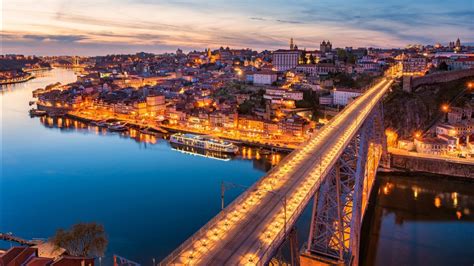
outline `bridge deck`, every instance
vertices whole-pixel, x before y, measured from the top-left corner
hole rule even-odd
[[[383,79],[354,101],[335,117],[306,143],[286,157],[280,164],[268,173],[180,246],[163,261],[163,265],[184,264],[217,265],[234,265],[238,264],[253,265],[259,265],[268,261],[282,242],[285,236],[285,221],[287,230],[294,224],[320,184],[322,179],[332,167],[344,149],[357,132],[366,118],[388,89],[392,81]]]

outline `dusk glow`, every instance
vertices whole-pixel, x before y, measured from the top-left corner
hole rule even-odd
[[[473,26],[474,16],[473,2],[469,0],[445,1],[369,1],[365,0],[349,1],[310,0],[296,1],[211,1],[186,0],[174,1],[130,0],[75,1],[55,0],[38,1],[25,0],[4,0],[3,7],[2,53],[16,53],[46,55],[75,54],[82,55],[94,55],[116,53],[132,53],[140,51],[155,52],[174,52],[178,47],[186,51],[207,47],[214,48],[229,46],[237,48],[274,49],[286,47],[291,36],[301,48],[315,49],[323,39],[329,39],[338,47],[352,46],[395,47],[404,47],[408,44],[446,43],[459,37],[466,43],[474,42]]]
[[[57,265],[117,266],[220,265],[283,265],[302,266],[321,265],[368,266],[431,265],[472,265],[474,215],[474,0],[386,0],[219,0],[2,0],[0,74],[0,265],[52,266]]]

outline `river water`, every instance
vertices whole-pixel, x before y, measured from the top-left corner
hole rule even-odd
[[[68,228],[76,222],[97,222],[104,225],[110,242],[103,264],[109,265],[113,253],[150,266],[154,257],[157,262],[220,211],[220,184],[222,180],[246,186],[251,185],[282,158],[282,154],[268,155],[258,154],[256,149],[245,148],[243,154],[230,160],[194,155],[174,150],[165,140],[131,131],[124,134],[112,133],[73,120],[61,118],[30,118],[28,113],[32,90],[58,81],[65,84],[76,80],[72,70],[56,69],[39,73],[37,78],[27,82],[3,87],[0,96],[1,124],[0,228],[0,232],[11,232],[26,239],[51,237],[58,228]],[[474,183],[448,179],[439,179],[428,176],[383,176],[378,179],[364,225],[361,260],[366,265],[472,265],[474,261],[474,230],[473,219]],[[297,224],[299,243],[305,242],[311,213],[309,205]],[[226,191],[226,202],[230,201],[243,191],[237,189]],[[7,248],[10,244],[0,242],[0,248]]]
[[[75,81],[74,71],[55,69],[49,72],[38,73],[39,77],[28,82],[2,87],[1,98],[1,157],[2,164],[0,184],[0,231],[13,233],[24,238],[49,238],[59,228],[68,228],[76,222],[97,222],[104,225],[109,238],[107,255],[116,254],[145,264],[155,258],[157,262],[220,211],[220,184],[222,180],[248,186],[252,184],[284,155],[257,155],[255,150],[247,149],[243,156],[227,161],[183,153],[172,149],[167,141],[132,132],[126,134],[108,133],[69,119],[30,118],[28,112],[33,90],[59,81],[64,84]],[[243,191],[237,189],[226,191],[226,202],[230,201]]]

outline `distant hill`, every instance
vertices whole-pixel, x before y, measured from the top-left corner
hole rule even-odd
[[[39,58],[35,58],[31,59],[23,59],[19,60],[11,59],[0,59],[0,71],[13,70],[21,70],[27,64],[35,64],[39,63],[40,65],[49,66],[49,64],[41,61]]]

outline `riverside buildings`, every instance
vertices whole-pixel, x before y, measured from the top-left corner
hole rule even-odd
[[[440,56],[429,56],[437,53],[441,49],[444,53],[446,48],[432,48],[429,53],[420,48],[402,50],[396,49],[334,48],[330,41],[321,42],[318,50],[300,49],[291,39],[289,49],[259,52],[248,49],[221,48],[213,50],[207,48],[203,51],[191,51],[186,53],[178,49],[176,53],[158,55],[143,53],[132,55],[114,55],[86,58],[81,58],[81,62],[87,62],[87,67],[76,83],[69,84],[37,91],[39,108],[66,112],[76,116],[93,120],[112,118],[138,123],[206,134],[214,134],[224,137],[283,146],[294,145],[305,140],[314,129],[318,118],[312,115],[318,113],[331,116],[355,98],[391,64],[399,64],[406,74],[431,71],[442,62]],[[469,48],[461,47],[456,57],[451,56],[449,60],[455,61],[472,59]],[[47,58],[54,65],[56,60],[63,62],[65,58]]]

